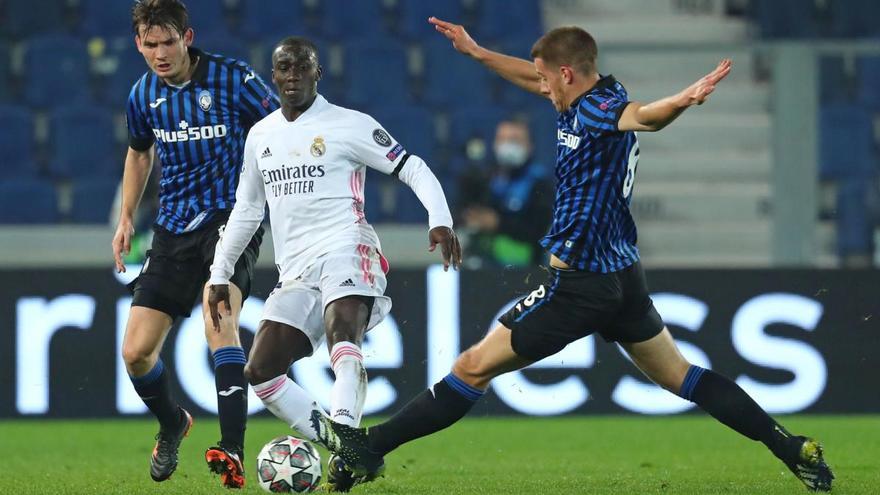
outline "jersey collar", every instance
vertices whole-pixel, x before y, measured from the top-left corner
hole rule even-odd
[[[188,47],[188,53],[191,59],[198,57],[198,63],[191,78],[191,83],[201,82],[207,75],[207,68],[208,62],[204,52],[197,48],[193,47]]]
[[[614,86],[617,82],[613,75],[610,74],[606,76],[600,76],[600,79],[589,89],[574,99],[569,108],[576,108],[584,97],[590,94],[598,92],[608,88]]]
[[[207,71],[207,61],[204,52],[194,47],[188,47],[188,55],[191,60],[197,58],[197,64],[193,73],[190,79],[180,86],[172,85],[163,81],[162,79],[157,77],[160,83],[174,90],[181,90],[202,81],[206,77]]]
[[[320,113],[331,104],[318,92],[313,103],[308,108],[293,121],[288,121],[283,113],[282,108],[276,110],[279,119],[284,122],[290,125],[297,125],[312,118],[314,116]]]

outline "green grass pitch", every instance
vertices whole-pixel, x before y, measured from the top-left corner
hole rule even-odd
[[[795,494],[808,492],[762,445],[746,440],[702,414],[679,417],[660,417],[480,418],[468,419],[436,435],[408,444],[386,458],[388,468],[385,479],[357,488],[352,493],[513,495],[531,493],[646,494]],[[219,437],[215,418],[196,418],[194,429],[182,445],[180,467],[170,480],[157,485],[148,476],[148,457],[153,445],[154,423],[145,420],[79,421],[20,420],[0,422],[0,441],[4,455],[0,494],[229,494],[207,470],[202,452]],[[880,416],[792,416],[781,420],[791,431],[817,436],[826,446],[826,457],[836,474],[834,494],[880,494]],[[280,421],[261,417],[249,423],[247,451],[248,485],[242,493],[262,493],[256,481],[254,456],[265,442],[288,431]]]

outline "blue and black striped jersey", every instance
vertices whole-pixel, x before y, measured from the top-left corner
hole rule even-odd
[[[190,48],[190,57],[199,57],[192,78],[183,88],[167,85],[152,71],[147,72],[132,86],[127,105],[127,121],[130,147],[135,150],[147,150],[155,143],[162,169],[159,194],[160,204],[156,225],[177,234],[195,230],[220,210],[227,210],[233,207],[247,132],[254,123],[279,108],[279,100],[257,73],[244,62]]]
[[[573,268],[604,273],[618,271],[638,261],[639,255],[636,245],[637,233],[629,208],[633,183],[639,155],[638,141],[635,132],[620,132],[617,125],[628,99],[626,89],[610,75],[600,79],[594,87],[574,101],[569,109],[558,116],[556,177],[557,185],[553,218],[549,233],[539,241],[543,247]]]

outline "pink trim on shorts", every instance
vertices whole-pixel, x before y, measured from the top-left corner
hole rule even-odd
[[[357,250],[361,257],[361,268],[364,282],[373,285],[375,281],[375,276],[371,273],[372,261],[370,254],[371,247],[363,244],[358,244]]]
[[[350,177],[350,187],[354,201],[352,204],[353,211],[357,219],[357,223],[366,223],[364,211],[364,200],[361,176],[362,171],[358,170],[359,171],[353,171]]]

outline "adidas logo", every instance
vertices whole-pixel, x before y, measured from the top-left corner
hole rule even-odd
[[[355,285],[352,279],[349,278],[340,284],[339,287],[354,287]]]
[[[267,147],[263,152],[261,156],[261,158],[265,158],[273,156],[269,148]]]

